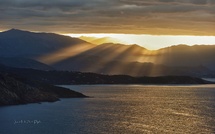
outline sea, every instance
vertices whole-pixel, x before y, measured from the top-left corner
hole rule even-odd
[[[60,85],[82,93],[91,97],[87,98],[72,98],[50,103],[47,102],[41,103],[0,107],[0,134],[215,134],[215,85]]]

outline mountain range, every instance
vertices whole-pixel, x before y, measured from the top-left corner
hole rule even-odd
[[[37,33],[15,29],[11,29],[0,33],[0,63],[8,66],[24,68],[32,68],[42,70],[54,70],[71,71],[90,72],[115,75],[118,74],[122,74],[134,76],[153,76],[176,75],[186,75],[202,77],[214,77],[215,65],[215,45],[197,45],[193,46],[181,45],[172,46],[152,51],[137,45],[126,45],[122,44],[106,43],[98,45],[82,40],[82,39],[50,33]]]
[[[124,42],[115,38],[109,37],[100,37],[102,38],[94,37],[82,36],[78,38],[84,40],[93,44],[99,45],[107,43],[122,43]]]

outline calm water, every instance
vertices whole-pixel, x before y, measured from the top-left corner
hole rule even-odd
[[[215,133],[215,85],[193,86],[147,86],[135,85],[131,86],[127,85],[98,85],[94,86],[65,86],[93,97],[94,98],[76,99],[63,99],[60,101],[53,103],[32,104],[15,106],[0,107],[0,134],[61,134],[102,133],[106,134],[119,133],[138,133],[156,133],[160,134],[162,133],[191,134],[189,133],[197,134],[201,133],[210,134]]]

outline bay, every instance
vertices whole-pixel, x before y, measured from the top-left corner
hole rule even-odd
[[[113,133],[138,133],[170,133],[168,134],[177,133],[181,134],[200,133],[210,134],[215,133],[215,85],[65,85],[63,86],[83,93],[92,97],[88,98],[60,99],[62,100],[60,101],[52,103],[32,104],[0,107],[0,134],[69,134],[102,133],[106,134]]]

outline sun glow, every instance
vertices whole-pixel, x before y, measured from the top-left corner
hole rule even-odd
[[[156,50],[165,47],[171,46],[173,45],[184,44],[192,46],[193,45],[215,45],[215,36],[199,36],[181,35],[176,35],[178,36],[170,35],[150,35],[132,34],[65,34],[72,37],[82,37],[80,36],[93,37],[99,38],[108,37],[113,38],[119,40],[118,42],[112,42],[115,43],[132,44],[137,44],[150,50]]]

